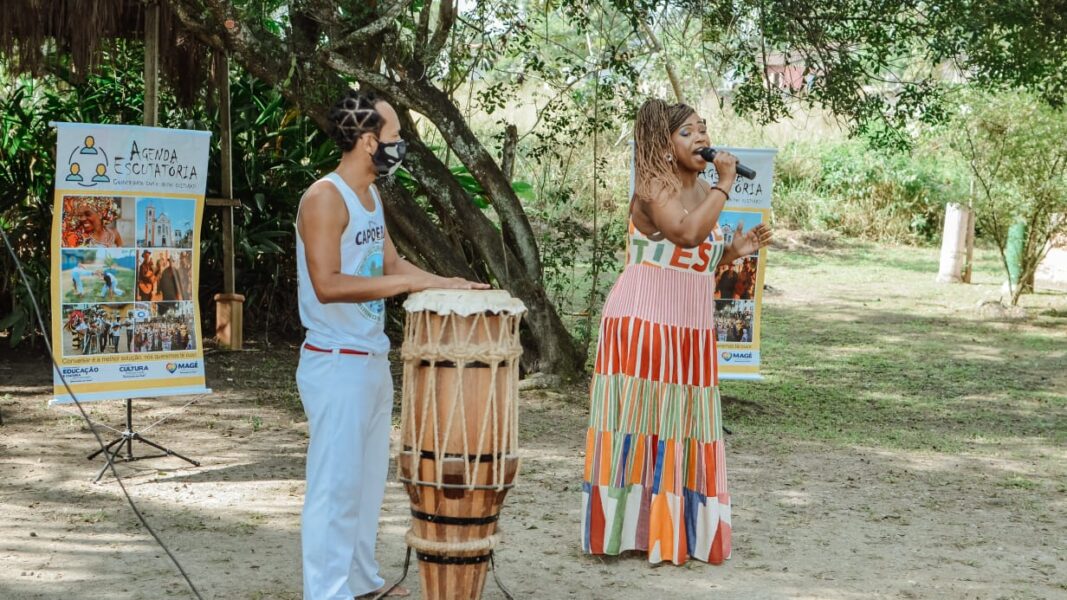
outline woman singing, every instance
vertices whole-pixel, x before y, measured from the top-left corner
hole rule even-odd
[[[715,324],[713,314],[716,266],[753,253],[770,241],[771,231],[760,225],[726,245],[716,223],[736,178],[736,157],[721,151],[713,162],[719,178],[714,188],[699,177],[708,164],[696,151],[710,145],[705,122],[690,106],[653,99],[645,102],[638,113],[634,129],[636,178],[634,195],[631,201],[627,263],[604,306],[592,387],[583,487],[582,541],[585,553],[614,555],[631,550],[647,553],[649,562],[683,564],[689,557],[717,564],[730,556],[730,500],[727,487],[719,398]]]

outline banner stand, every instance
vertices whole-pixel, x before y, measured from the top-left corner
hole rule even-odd
[[[172,455],[196,467],[201,463],[144,436],[161,421],[134,429],[132,399],[207,394],[199,303],[200,233],[205,202],[210,132],[121,125],[52,122],[57,131],[55,183],[51,257],[52,345],[55,350],[54,405],[78,402],[124,400],[126,415],[123,431],[97,422],[118,436],[87,457],[91,460],[103,455],[117,463]],[[143,456],[135,456],[135,441],[150,447]],[[97,474],[94,483],[103,477],[106,467]]]
[[[162,457],[173,456],[191,464],[196,467],[200,467],[200,462],[196,461],[144,437],[133,429],[132,416],[132,398],[126,398],[126,418],[125,429],[118,438],[114,439],[103,448],[97,450],[88,456],[87,460],[92,460],[103,452],[108,452],[112,463],[127,462]],[[159,450],[163,454],[154,454],[134,457],[133,444],[135,440]],[[106,462],[94,479],[92,483],[98,483],[109,468]],[[124,446],[126,450],[125,457],[119,458]],[[114,452],[110,451],[114,446]]]
[[[714,308],[720,380],[761,381],[761,322],[764,276],[766,270],[767,248],[761,248],[755,254],[737,259],[730,264],[720,264],[717,268]],[[735,235],[742,235],[760,224],[769,224],[774,180],[774,165],[775,149],[744,148],[723,148],[738,157],[739,161],[756,171],[755,179],[737,178],[718,220],[718,224],[726,243],[731,243]],[[701,177],[713,185],[718,182],[717,171],[710,163]]]

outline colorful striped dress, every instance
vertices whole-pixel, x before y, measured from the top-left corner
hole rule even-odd
[[[628,550],[648,552],[648,561],[683,564],[690,557],[717,565],[731,555],[730,507],[724,458],[714,318],[714,271],[723,253],[723,237],[718,227],[699,248],[685,249],[665,240],[651,240],[631,224],[626,265],[605,302],[591,390],[590,422],[587,435],[583,488],[582,543],[586,553],[615,555]]]

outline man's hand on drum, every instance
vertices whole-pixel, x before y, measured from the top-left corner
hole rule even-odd
[[[427,273],[414,276],[410,291],[415,292],[430,289],[456,289],[479,290],[486,290],[492,288],[489,284],[471,281],[460,277],[444,277]]]
[[[491,288],[491,284],[467,280],[461,277],[454,277],[450,278],[441,278],[446,285],[441,286],[447,289],[487,290]]]

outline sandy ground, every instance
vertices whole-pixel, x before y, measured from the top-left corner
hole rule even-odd
[[[645,599],[649,598],[814,599],[925,598],[996,599],[1067,598],[1065,482],[1066,449],[1031,446],[1021,438],[1005,459],[1000,452],[955,455],[835,447],[777,439],[758,439],[738,430],[728,438],[729,475],[733,497],[734,555],[725,565],[650,566],[639,557],[604,559],[583,556],[578,547],[581,467],[585,421],[584,391],[581,387],[524,393],[521,404],[523,465],[520,483],[507,499],[502,523],[506,538],[498,553],[499,574],[518,598]],[[132,496],[190,573],[206,599],[295,599],[300,597],[299,515],[302,499],[306,425],[291,403],[291,375],[297,351],[286,349],[211,357],[209,383],[217,390],[144,434],[204,462],[198,469],[170,457],[120,466]],[[84,459],[95,443],[83,424],[66,409],[47,407],[49,372],[37,362],[5,357],[0,365],[0,482],[0,598],[6,600],[68,598],[144,599],[191,596],[164,555],[136,522],[114,482],[89,483],[101,463]],[[408,517],[407,498],[399,484],[390,481],[383,513],[378,554],[387,578],[400,573]],[[186,398],[137,401],[137,422],[147,425],[176,410]],[[95,419],[116,427],[123,421],[122,405],[109,401],[91,405]],[[1040,484],[1011,489],[991,484],[1014,472]],[[490,581],[484,598],[504,598]],[[406,582],[417,590],[417,573]]]

